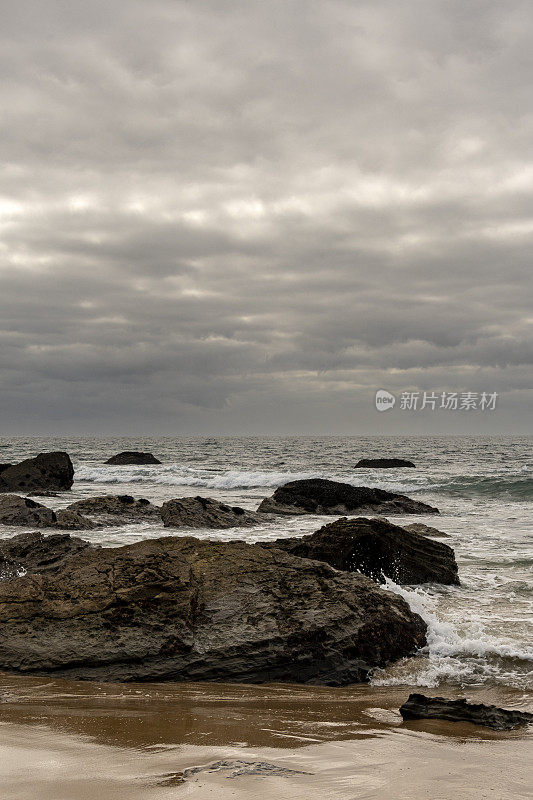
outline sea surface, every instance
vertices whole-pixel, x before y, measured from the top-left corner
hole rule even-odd
[[[48,450],[67,450],[75,465],[75,482],[71,493],[41,501],[57,509],[86,496],[129,493],[159,503],[168,499],[201,494],[253,509],[284,482],[301,478],[320,477],[404,493],[439,507],[441,516],[394,516],[396,522],[425,521],[450,535],[445,541],[455,549],[461,582],[459,587],[432,585],[402,588],[389,581],[388,590],[401,594],[428,623],[428,645],[421,653],[373,674],[372,686],[451,687],[457,691],[511,691],[516,705],[531,705],[533,657],[533,598],[531,572],[533,561],[533,437],[138,437],[0,438],[0,462],[11,462]],[[108,547],[157,536],[190,533],[198,537],[259,541],[311,533],[332,517],[282,517],[251,529],[172,531],[156,523],[133,524],[78,534]],[[122,450],[150,451],[162,461],[161,466],[106,466],[105,459]],[[415,461],[416,469],[369,470],[353,468],[361,457],[399,456]],[[20,528],[0,527],[0,538],[22,532]]]

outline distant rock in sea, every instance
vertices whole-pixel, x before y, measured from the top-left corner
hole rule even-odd
[[[0,581],[0,670],[77,679],[120,681],[146,680],[247,682],[282,681],[317,684],[343,685],[366,680],[371,670],[408,655],[426,644],[426,625],[401,597],[382,589],[359,573],[338,572],[325,563],[298,558],[285,552],[239,541],[214,542],[188,537],[170,537],[143,541],[117,548],[95,548],[54,536],[36,538],[36,534],[4,542],[18,566],[14,575]]]
[[[125,451],[110,457],[105,463],[111,465],[151,465],[149,464],[157,465],[163,463],[152,454],[145,452]]]
[[[305,514],[334,515],[372,514],[386,515],[393,514],[439,514],[438,509],[403,495],[366,487],[357,487],[349,484],[318,478],[292,481],[276,489],[272,497],[263,499],[257,511],[282,514]]]
[[[388,577],[398,584],[417,584],[433,582],[444,584],[459,584],[458,569],[453,549],[446,545],[381,519],[358,518],[342,518],[321,528],[313,534],[297,538],[279,539],[264,546],[282,549],[296,556],[323,561],[340,570],[361,572],[379,583],[383,583]]]
[[[415,468],[416,465],[411,461],[397,458],[388,458],[366,459],[367,458],[361,460],[354,466],[357,468]]]
[[[33,458],[26,459],[14,465],[2,465],[0,472],[0,492],[26,492],[43,490],[64,491],[71,489],[74,479],[74,469],[69,455],[64,452],[50,452],[40,454]]]
[[[438,719],[456,722],[468,722],[497,730],[510,730],[519,726],[533,723],[533,714],[516,710],[507,710],[494,705],[476,704],[468,703],[466,699],[452,700],[440,697],[429,697],[413,692],[399,710],[404,720],[423,719]]]
[[[234,527],[253,526],[265,521],[261,516],[237,506],[231,506],[210,498],[197,496],[174,499],[164,503],[161,509],[161,515],[165,527],[216,528],[222,529]]]

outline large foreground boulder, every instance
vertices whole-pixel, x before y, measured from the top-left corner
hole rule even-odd
[[[147,452],[125,451],[110,457],[105,463],[111,465],[148,465],[153,464],[157,465],[163,463],[152,454]]]
[[[363,458],[354,466],[357,468],[414,468],[415,464],[411,461],[398,458],[383,458],[371,459]]]
[[[333,515],[370,514],[437,514],[438,509],[400,494],[393,493],[378,489],[354,486],[349,484],[317,478],[292,481],[276,489],[271,498],[264,498],[257,511],[284,514],[310,514]]]
[[[414,692],[401,707],[400,712],[404,720],[421,719],[440,719],[458,722],[469,722],[496,730],[509,730],[519,726],[533,723],[533,714],[516,710],[506,710],[493,705],[477,704],[468,703],[466,699],[451,700],[440,697],[431,698]]]
[[[56,490],[65,491],[71,488],[74,478],[74,469],[69,455],[65,452],[50,452],[40,454],[34,458],[30,458],[14,465],[5,465],[0,474],[0,492],[22,492],[26,493],[32,490]]]
[[[158,506],[154,505],[148,500],[144,498],[136,499],[129,495],[107,495],[87,498],[70,504],[66,510],[72,513],[87,515],[95,518],[101,524],[116,525],[121,523],[142,522],[153,517],[159,519],[161,510]]]
[[[211,542],[190,537],[167,537],[114,548],[87,548],[59,560],[54,568],[41,569],[33,560],[25,575],[0,581],[0,670],[98,680],[173,680],[261,682],[278,681],[339,685],[366,680],[371,669],[410,654],[425,644],[426,625],[401,597],[384,591],[363,575],[337,572],[324,563],[297,558],[282,551],[242,542]]]
[[[161,515],[165,527],[179,527],[223,529],[237,527],[253,526],[262,521],[261,516],[245,510],[238,506],[229,506],[214,499],[197,496],[174,499],[164,503],[161,509]]]
[[[382,584],[388,577],[398,584],[417,584],[431,582],[446,584],[459,584],[458,571],[453,548],[393,524],[386,520],[361,518],[342,518],[321,528],[313,534],[299,538],[279,539],[264,546],[280,548],[298,557],[324,561],[339,570],[360,572]]]

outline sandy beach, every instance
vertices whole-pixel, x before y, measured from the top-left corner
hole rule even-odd
[[[470,725],[432,720],[403,723],[397,709],[408,693],[407,687],[356,686],[339,689],[283,685],[143,684],[96,684],[2,675],[0,715],[0,796],[5,800],[34,800],[38,786],[38,800],[164,800],[181,797],[256,800],[267,798],[299,800],[313,796],[348,799],[363,798],[386,800],[450,800],[455,797],[500,800],[529,798],[533,737],[524,729],[503,734]],[[519,690],[469,691],[469,697],[479,701],[504,703],[509,707],[527,709]],[[441,687],[447,696],[460,696],[452,687]]]

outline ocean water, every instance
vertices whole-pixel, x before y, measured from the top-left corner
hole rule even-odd
[[[451,536],[445,541],[455,549],[462,584],[457,587],[430,585],[403,588],[389,582],[387,590],[401,594],[428,623],[428,646],[420,653],[373,674],[375,687],[400,686],[479,688],[507,688],[522,691],[524,700],[533,699],[533,596],[531,578],[533,559],[533,437],[138,437],[32,438],[0,439],[0,462],[11,462],[48,450],[67,450],[75,464],[75,483],[71,493],[41,501],[57,509],[83,497],[105,494],[127,493],[159,503],[172,498],[202,494],[253,509],[276,487],[288,481],[308,477],[321,477],[401,492],[438,506],[441,516],[394,516],[397,523],[419,521],[434,525]],[[115,546],[155,536],[189,533],[199,537],[258,541],[313,532],[332,517],[283,517],[250,529],[190,531],[163,529],[161,523],[141,523],[79,534],[105,546]],[[103,463],[108,457],[123,450],[149,450],[163,462],[161,466],[108,467]],[[353,468],[359,458],[387,456],[407,457],[416,463],[416,469],[364,470]],[[0,538],[20,533],[21,529],[1,526]]]

